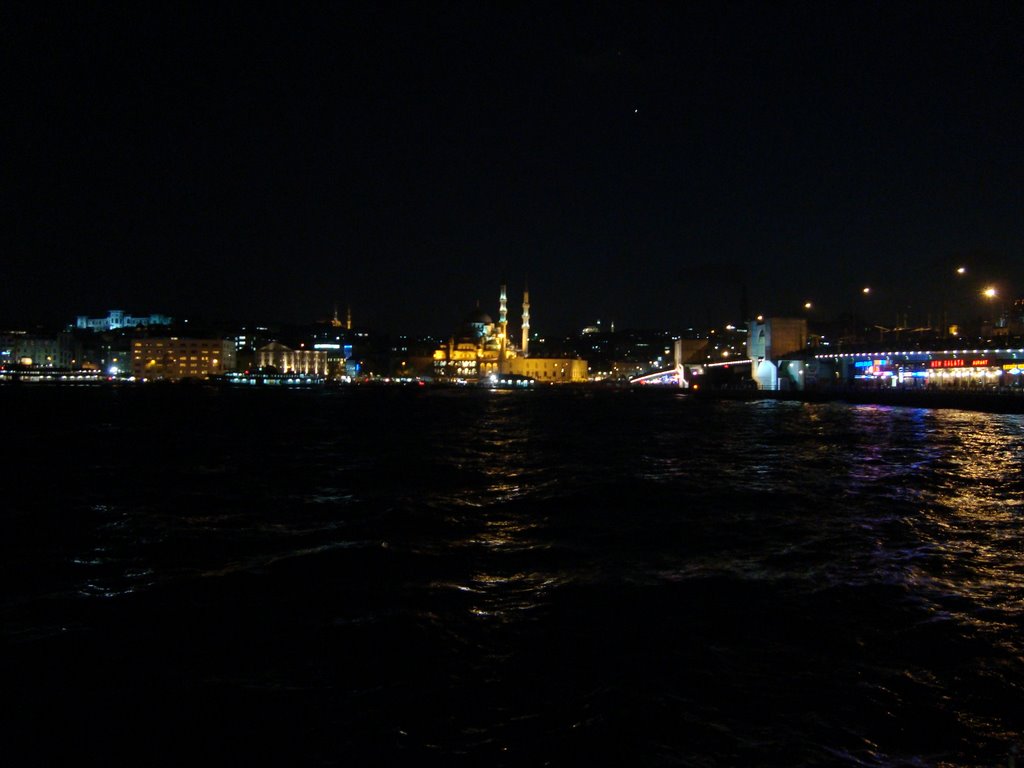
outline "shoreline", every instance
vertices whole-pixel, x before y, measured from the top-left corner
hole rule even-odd
[[[789,391],[745,389],[678,389],[674,387],[649,387],[643,388],[587,384],[561,384],[517,389],[497,388],[493,391],[511,391],[541,393],[555,391],[586,393],[617,391],[683,395],[694,400],[748,402],[765,400],[783,402],[822,403],[836,402],[852,405],[873,405],[936,409],[951,409],[1003,414],[1024,414],[1024,394],[988,391],[828,389],[824,390]],[[148,382],[88,381],[0,382],[0,391],[10,395],[29,391],[56,390],[144,392],[151,394],[162,392],[246,392],[303,391],[307,392],[389,390],[423,393],[442,390],[470,392],[491,391],[492,388],[434,383],[425,384],[371,382],[334,386],[328,384],[267,386],[250,387],[217,382],[188,380],[179,382]]]

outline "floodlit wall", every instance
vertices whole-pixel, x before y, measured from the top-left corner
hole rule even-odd
[[[518,357],[507,361],[508,373],[531,377],[542,383],[581,383],[588,381],[588,370],[586,361],[581,359],[561,358],[522,358]]]
[[[281,343],[275,342],[260,348],[257,353],[257,364],[259,368],[273,367],[281,373],[297,373],[305,375],[327,375],[328,369],[327,354],[326,350],[313,350],[303,349],[295,350]]]

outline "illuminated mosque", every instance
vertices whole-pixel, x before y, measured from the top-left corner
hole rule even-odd
[[[521,343],[517,346],[509,335],[506,285],[500,285],[498,318],[497,322],[477,305],[447,342],[434,352],[434,373],[437,380],[475,382],[492,375],[508,375],[532,378],[540,382],[559,383],[583,382],[587,381],[587,365],[585,360],[565,358],[530,358],[529,353],[530,305],[528,287],[524,287],[521,326]]]

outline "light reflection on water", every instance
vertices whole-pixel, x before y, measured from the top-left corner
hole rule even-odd
[[[834,404],[695,402],[684,397],[462,392],[401,399],[386,394],[276,402],[295,409],[279,428],[250,428],[246,408],[195,456],[162,443],[191,445],[192,433],[155,413],[82,432],[114,482],[94,483],[89,466],[70,467],[67,488],[89,488],[81,495],[57,487],[20,519],[37,523],[8,562],[22,589],[6,603],[12,636],[46,635],[40,628],[88,625],[88,608],[76,624],[38,607],[70,599],[111,604],[182,591],[182,603],[253,622],[235,603],[268,611],[275,628],[297,626],[296,647],[331,648],[317,632],[372,633],[367,648],[401,648],[377,666],[371,652],[358,661],[381,677],[393,673],[474,737],[464,744],[427,715],[422,741],[448,757],[490,743],[514,743],[515,722],[544,721],[537,731],[556,741],[567,727],[600,744],[603,732],[632,735],[637,755],[684,763],[701,744],[711,764],[926,764],[972,765],[972,752],[993,756],[1024,729],[1020,714],[993,703],[1021,690],[1024,630],[1024,419],[1014,416]],[[317,688],[286,658],[258,658],[235,676]],[[310,650],[333,689],[360,672],[322,650]],[[103,440],[138,445],[137,462],[111,466]],[[492,705],[466,715],[455,700],[490,696]],[[49,445],[42,440],[24,461],[46,461]],[[359,694],[383,689],[370,674]],[[479,687],[478,678],[510,695]],[[460,686],[446,701],[443,685]]]

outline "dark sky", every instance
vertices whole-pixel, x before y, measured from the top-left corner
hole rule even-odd
[[[256,12],[257,4],[132,4],[123,8],[29,4],[0,10],[4,87],[3,278],[0,282],[0,318],[22,321],[62,321],[111,308],[219,318],[306,321],[327,315],[333,301],[350,302],[358,322],[390,331],[446,333],[478,299],[493,312],[500,281],[507,278],[515,317],[523,278],[529,278],[534,329],[553,334],[612,317],[620,327],[675,327],[739,319],[740,283],[746,281],[753,312],[787,313],[810,298],[821,317],[864,307],[863,285],[874,287],[868,310],[887,320],[899,309],[922,316],[945,302],[973,312],[982,281],[997,280],[1005,296],[1024,292],[1024,4],[845,3],[535,4],[505,7],[478,3],[364,3]],[[957,281],[952,270],[962,261],[971,271]]]

